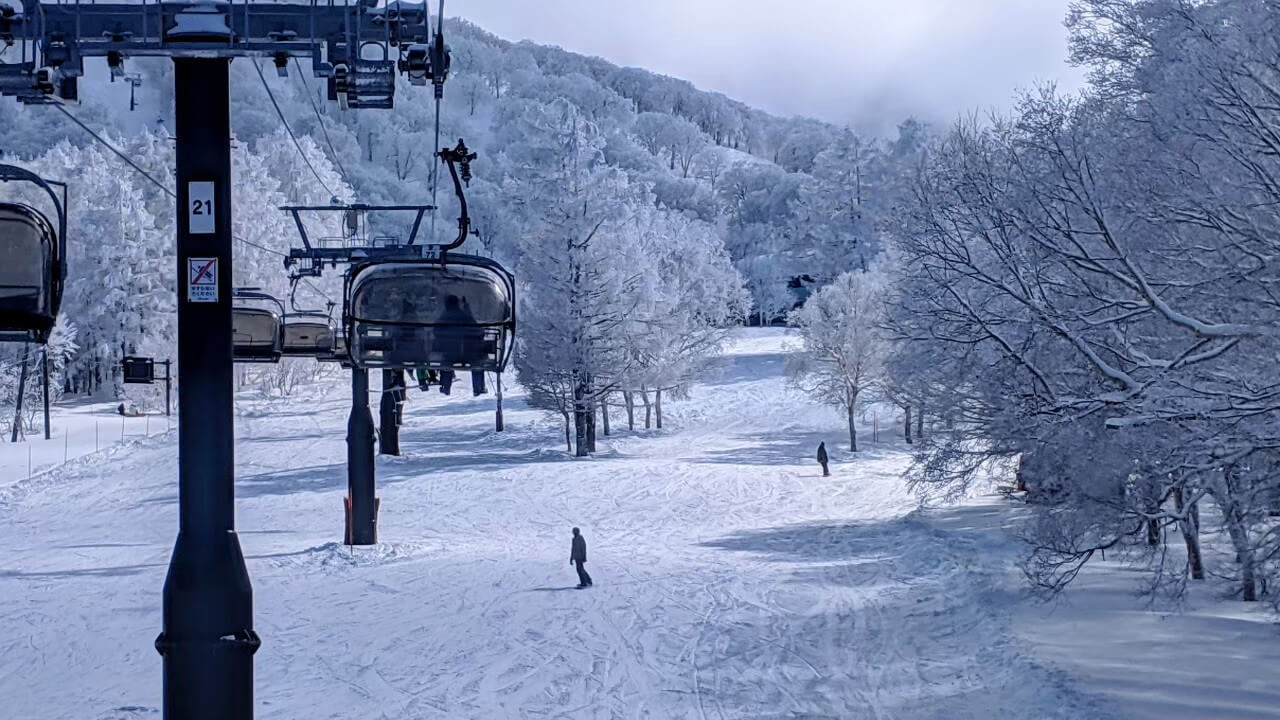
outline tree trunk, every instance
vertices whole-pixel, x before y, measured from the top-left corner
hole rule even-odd
[[[596,440],[596,403],[594,399],[588,399],[585,418],[586,420],[587,442],[588,453],[593,453],[597,451]]]
[[[644,425],[645,429],[651,429],[651,420],[652,410],[647,391],[642,387],[640,391],[641,398],[645,408],[645,420]]]
[[[1239,505],[1239,501],[1231,474],[1233,469],[1229,468],[1223,471],[1223,477],[1217,478],[1217,491],[1213,494],[1223,514],[1223,518],[1236,555],[1237,562],[1240,566],[1242,595],[1244,601],[1252,602],[1257,600],[1256,559],[1254,549],[1251,543],[1243,509]]]
[[[609,414],[609,397],[607,393],[600,400],[601,417],[603,428],[603,434],[607,437],[611,435],[610,419]]]
[[[1244,525],[1243,521],[1232,512],[1232,517],[1227,520],[1229,535],[1235,548],[1241,571],[1241,583],[1243,600],[1247,602],[1257,601],[1255,559],[1254,550],[1249,542],[1247,529]]]
[[[663,425],[662,406],[662,389],[658,387],[655,391],[655,407],[656,429],[662,429]]]
[[[906,444],[913,444],[912,429],[912,412],[910,404],[904,407],[905,411],[904,434]]]
[[[623,394],[627,417],[628,431],[634,431],[635,427],[634,406],[634,393],[630,391],[624,391]]]
[[[15,414],[12,428],[11,439],[11,443],[16,443],[21,429],[21,418],[26,381],[28,376],[29,344],[24,344],[23,355],[15,405]]]
[[[588,456],[586,412],[583,386],[579,383],[575,383],[574,392],[574,403],[575,451],[577,457]]]
[[[1159,519],[1148,519],[1146,523],[1146,539],[1148,546],[1155,547],[1159,545],[1162,535]]]
[[[923,441],[924,418],[924,414],[922,406],[917,408],[916,419],[916,439]]]
[[[850,403],[848,407],[847,418],[851,452],[858,453],[855,419],[854,403]]]
[[[1193,580],[1205,580],[1203,562],[1198,533],[1199,520],[1198,515],[1198,502],[1190,507],[1186,507],[1184,499],[1184,492],[1183,488],[1176,488],[1174,494],[1176,508],[1182,517],[1179,522],[1180,529],[1183,537],[1187,552],[1189,570]]]
[[[571,422],[570,414],[567,409],[562,409],[561,412],[564,423],[564,436],[566,444],[566,452],[573,453],[573,447],[570,430]]]

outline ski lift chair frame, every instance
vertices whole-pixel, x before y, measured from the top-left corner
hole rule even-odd
[[[233,305],[233,360],[238,363],[278,363],[283,355],[284,335],[282,318],[286,314],[283,303],[273,296],[253,289],[241,288],[233,291],[233,299],[239,301],[257,301],[272,304],[279,308],[279,313],[270,308],[243,305]],[[257,326],[244,330],[244,324],[237,327],[237,323],[246,321]]]
[[[346,275],[344,293],[344,326],[350,364],[361,369],[426,369],[450,371],[503,371],[512,355],[516,325],[516,302],[514,276],[495,260],[477,256],[451,253],[436,259],[410,258],[367,262],[352,267]],[[441,290],[440,280],[452,280],[455,286],[451,295],[481,303],[480,296],[466,294],[467,286],[494,288],[502,311],[498,318],[491,307],[479,309],[483,316],[471,322],[442,321],[438,316],[446,308],[439,298],[428,307],[414,308],[408,318],[399,310],[389,310],[384,303],[380,314],[366,301],[366,293],[399,289],[405,301],[427,301],[429,296],[422,289]]]
[[[47,180],[24,168],[0,164],[0,183],[22,182],[34,185],[48,195],[55,209],[56,225],[46,214],[23,202],[0,202],[0,342],[24,342],[47,343],[60,309],[66,273],[67,187],[65,183]],[[54,188],[61,189],[61,198]]]
[[[317,361],[323,363],[339,363],[345,368],[351,368],[348,358],[345,330],[339,326],[334,333],[333,339],[334,339],[332,352],[316,356]]]
[[[319,359],[334,356],[336,328],[330,314],[322,311],[293,311],[282,316],[282,355],[292,357],[310,357]]]

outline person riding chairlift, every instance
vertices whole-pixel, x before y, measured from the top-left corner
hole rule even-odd
[[[451,293],[445,297],[445,307],[437,321],[439,325],[436,330],[437,341],[437,351],[442,353],[452,364],[472,364],[478,360],[476,356],[483,338],[483,331],[475,326],[477,320],[464,299]]]

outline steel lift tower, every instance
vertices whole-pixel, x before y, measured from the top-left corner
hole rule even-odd
[[[128,57],[169,56],[175,64],[176,130],[179,429],[179,529],[164,588],[163,629],[154,645],[163,657],[165,720],[250,720],[253,715],[253,655],[261,643],[253,628],[251,586],[234,526],[234,479],[232,327],[232,236],[229,65],[237,57],[269,58],[282,75],[292,58],[310,59],[312,72],[327,80],[329,97],[343,108],[392,108],[397,72],[407,75],[411,84],[442,86],[448,58],[439,31],[433,35],[425,5],[371,0],[326,0],[202,2],[94,2],[90,0],[0,0],[0,44],[10,47],[9,61],[0,65],[0,93],[32,104],[75,101],[85,57],[104,57],[113,74],[121,76]]]

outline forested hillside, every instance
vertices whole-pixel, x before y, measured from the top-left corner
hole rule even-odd
[[[464,137],[480,154],[469,196],[479,233],[464,249],[493,255],[517,271],[526,312],[520,367],[525,380],[563,400],[563,370],[593,375],[599,392],[624,386],[679,389],[716,349],[720,329],[750,315],[775,318],[796,300],[786,283],[804,273],[819,281],[865,265],[879,249],[877,220],[888,207],[896,176],[922,140],[920,127],[908,122],[896,142],[880,143],[816,121],[773,117],[679,80],[547,47],[504,41],[462,21],[446,26],[454,60],[441,114],[443,145]],[[168,356],[174,340],[172,165],[171,70],[163,61],[136,61],[126,71],[141,83],[86,83],[86,99],[69,111],[142,167],[151,179],[128,167],[55,108],[0,104],[0,152],[55,178],[73,179],[68,290],[63,316],[73,320],[57,349],[68,390],[121,393],[114,368],[122,353]],[[342,112],[324,97],[324,84],[293,65],[287,78],[243,60],[234,63],[236,283],[288,294],[279,253],[298,242],[291,221],[276,207],[287,202],[328,203],[331,197],[368,203],[431,202],[435,108],[431,91],[400,85],[394,111]],[[439,240],[456,232],[456,208],[446,176],[436,195],[442,208],[432,226]],[[298,303],[318,307],[341,294],[337,279],[300,286]],[[21,350],[7,349],[4,370],[11,403]],[[580,358],[561,357],[567,335],[579,338]],[[568,318],[569,294],[588,307]],[[298,140],[296,148],[272,103],[276,102]]]

